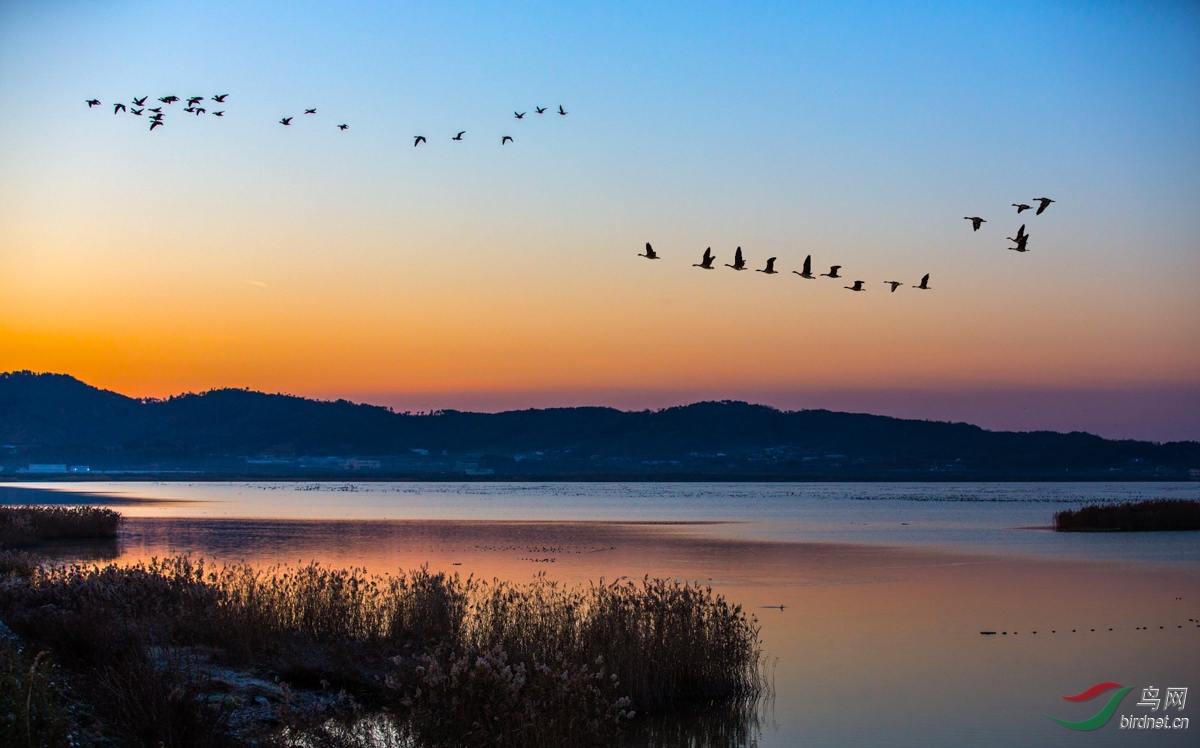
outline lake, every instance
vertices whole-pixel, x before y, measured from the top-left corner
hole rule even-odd
[[[1191,730],[1121,730],[1120,717],[1162,715],[1138,704],[1143,688],[1195,687],[1200,667],[1200,533],[1055,533],[1048,530],[1054,512],[1087,501],[1114,502],[1147,498],[1200,498],[1200,483],[783,484],[589,483],[87,483],[0,484],[3,503],[86,503],[113,506],[129,518],[117,543],[57,546],[49,551],[60,560],[134,560],[179,553],[265,565],[317,561],[382,573],[426,564],[436,570],[521,581],[541,572],[565,582],[652,576],[707,583],[760,618],[766,650],[775,659],[775,694],[748,735],[734,737],[761,746],[826,745],[1195,745]],[[1095,714],[1111,694],[1077,703],[1062,699],[1106,680],[1134,686],[1107,725],[1093,732],[1075,732],[1048,719],[1083,720]]]

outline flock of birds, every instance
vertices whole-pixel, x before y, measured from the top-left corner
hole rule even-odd
[[[164,108],[182,100],[173,94],[156,99],[160,106],[146,107],[150,96],[134,97],[131,104],[117,103],[113,105],[113,115],[125,112],[141,117],[149,113],[150,131],[165,124]],[[204,114],[209,110],[199,105],[207,99],[202,96],[194,96],[186,99],[186,107],[181,110],[195,116]],[[210,97],[211,101],[218,104],[223,104],[228,94],[220,94]],[[283,116],[279,121],[280,125],[291,126],[295,116]],[[98,99],[92,98],[85,101],[89,109],[103,105]],[[424,135],[414,135],[414,147],[428,142]],[[463,141],[466,130],[461,130],[449,139],[455,141]],[[511,135],[502,135],[501,146],[514,141]],[[541,115],[548,111],[547,107],[535,106],[535,113]],[[558,115],[565,116],[570,113],[560,104],[557,110]],[[317,108],[304,108],[304,115],[316,115]],[[514,112],[514,118],[521,121],[528,112]],[[342,123],[335,126],[341,131],[349,130],[349,124]],[[224,109],[213,112],[213,116],[223,117],[225,113]]]
[[[1029,235],[1026,231],[1026,225],[1022,223],[1015,237],[1006,237],[1011,241],[1015,242],[1017,246],[1008,248],[1020,252],[1027,252]],[[691,265],[706,270],[713,270],[716,258],[712,251],[712,247],[707,247],[700,262]],[[725,263],[724,266],[740,272],[748,268],[740,246],[735,249],[733,264]],[[803,263],[802,270],[791,270],[792,273],[806,279],[815,279],[812,269],[812,255],[807,255]],[[775,268],[776,257],[769,257],[764,267],[755,271],[770,275],[780,273]],[[650,243],[646,242],[644,254],[639,252],[638,256],[651,260],[661,259]],[[839,272],[843,265],[832,265],[828,273],[820,273],[819,276],[834,279],[845,278]],[[1033,199],[1040,204],[1034,215],[1041,215],[1054,200],[1043,197]],[[926,273],[917,284],[911,287],[921,290],[931,290],[929,284],[930,274]],[[866,280],[854,280],[852,285],[843,288],[857,292],[865,291]],[[964,218],[972,222],[973,231],[978,231],[985,219],[977,216]],[[883,281],[893,294],[905,282],[892,280]],[[1014,202],[1018,215],[1025,210],[1032,209],[1031,205]]]

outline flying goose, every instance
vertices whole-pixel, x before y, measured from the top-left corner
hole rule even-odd
[[[152,119],[149,129],[151,132],[155,128],[164,124],[161,119]]]
[[[460,141],[463,140],[463,135],[464,135],[466,131],[460,131],[456,136],[452,137],[452,140]]]
[[[814,279],[811,270],[811,255],[807,255],[805,259],[802,271],[791,271],[805,279]]]
[[[1020,214],[1024,210],[1031,209],[1031,206],[1026,204],[1012,204],[1012,206],[1017,208],[1017,213]]]
[[[1045,197],[1039,198],[1033,199],[1041,203],[1040,204],[1034,215],[1040,215],[1049,205],[1055,201]]]
[[[344,123],[343,124],[339,124],[337,127],[339,130],[344,131],[348,129],[348,125]]]
[[[133,98],[132,101],[133,105],[139,107],[143,107],[148,97],[149,96],[144,96],[140,98]]]
[[[87,99],[86,102],[89,108],[89,109],[102,103],[99,100],[95,99]]]
[[[928,283],[930,276],[928,273],[923,276],[919,285],[913,286],[913,288],[917,288],[923,290],[930,290]]]
[[[562,105],[560,104],[558,108],[558,114],[562,115],[564,116],[568,114],[568,112],[564,110]]]
[[[726,263],[725,266],[739,271],[745,269],[745,262],[740,245],[735,252],[734,264],[730,264]]]
[[[843,287],[849,290],[856,291],[865,291],[865,288],[863,288],[864,281],[860,280],[855,280],[853,286]]]
[[[1027,240],[1028,236],[1025,232],[1026,225],[1022,224],[1019,229],[1017,233],[1016,237],[1006,237],[1008,240],[1016,242],[1021,242]]]
[[[978,231],[982,223],[987,221],[979,217],[964,217],[964,219],[972,222],[973,228],[974,231]]]
[[[705,251],[701,263],[692,264],[693,267],[699,267],[703,269],[713,269],[712,264],[715,258],[711,251],[711,247],[707,247]]]
[[[280,124],[286,126],[290,126],[293,117],[285,117],[280,120]]]
[[[537,114],[541,114],[545,112],[547,108],[541,107],[535,107],[535,110]]]
[[[762,272],[766,274],[775,274],[779,271],[774,270],[774,263],[777,258],[776,257],[772,257],[767,260],[766,265],[764,269],[757,269],[756,272]]]
[[[843,266],[835,265],[831,266],[830,273],[825,273],[819,274],[824,277],[837,278],[841,277],[838,273],[839,269]]]
[[[523,119],[523,118],[527,112],[524,112],[518,113],[514,111],[514,115],[516,119]]]
[[[647,241],[645,249],[645,254],[640,254],[637,256],[641,256],[651,260],[659,259],[658,255],[653,249],[650,243]]]
[[[144,110],[142,109],[130,109],[129,112],[137,116],[142,116]]]
[[[115,104],[113,109],[113,113],[116,114],[120,111],[126,111],[126,106],[122,103]]]
[[[189,107],[193,107],[205,98],[201,96],[194,96],[188,98],[186,102]]]
[[[214,102],[219,103],[223,103],[228,95],[229,94],[222,94],[211,97]]]
[[[168,95],[170,96],[160,97],[158,100],[161,102],[169,105],[179,100],[179,98],[173,95]]]
[[[303,114],[315,114],[317,110],[315,109],[317,108],[313,108],[309,109],[305,109]]]
[[[507,142],[512,142],[513,138],[507,135],[502,137],[502,141],[501,144],[503,145]]]
[[[414,147],[416,147],[423,142],[427,142],[425,136],[417,135],[419,136],[414,136]]]
[[[223,116],[225,112],[224,110],[220,110],[213,113],[215,117],[223,117]]]
[[[884,281],[885,284],[890,284],[891,288],[891,292],[894,293],[897,288],[902,284],[902,282],[894,281]]]

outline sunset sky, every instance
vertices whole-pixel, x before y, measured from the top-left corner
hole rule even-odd
[[[376,402],[402,408],[498,409],[586,404],[657,408],[712,397],[968,421],[995,428],[1088,429],[1108,436],[1200,440],[1200,6],[1194,3],[898,3],[600,4],[582,11],[573,4],[60,2],[0,3],[0,370],[58,371],[133,396],[157,396],[229,386]],[[111,106],[141,96],[221,94],[230,98],[196,118],[170,105],[162,129]],[[691,268],[710,245],[723,267],[740,244],[752,269],[777,255],[777,275]],[[846,281],[793,276],[808,253],[821,273],[840,263]],[[1045,195],[1057,201],[1041,216],[1009,207]],[[1020,223],[1031,235],[1027,254],[1005,250]],[[650,240],[663,258],[653,263],[636,256]],[[988,219],[977,234],[962,216]],[[928,272],[932,291],[911,289]],[[881,281],[905,281],[893,295]],[[844,290],[861,278],[866,294]]]

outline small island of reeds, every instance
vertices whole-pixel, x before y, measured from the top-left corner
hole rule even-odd
[[[111,509],[89,506],[70,507],[48,506],[0,506],[0,549],[28,546],[47,541],[66,540],[112,539],[117,536],[122,517],[119,513]]]
[[[1200,530],[1200,501],[1177,499],[1156,499],[1118,504],[1091,504],[1072,510],[1064,510],[1054,514],[1054,526],[1056,531],[1169,531]]]
[[[0,725],[0,741],[8,744],[79,745],[81,735],[108,736],[130,746],[385,746],[610,746],[659,717],[694,709],[737,717],[769,690],[757,620],[706,586],[655,579],[563,586],[540,575],[528,583],[489,582],[421,569],[384,576],[316,564],[262,569],[245,564],[211,565],[185,556],[123,566],[48,565],[21,551],[0,552],[0,618],[15,634],[0,641],[0,712],[16,715]]]

